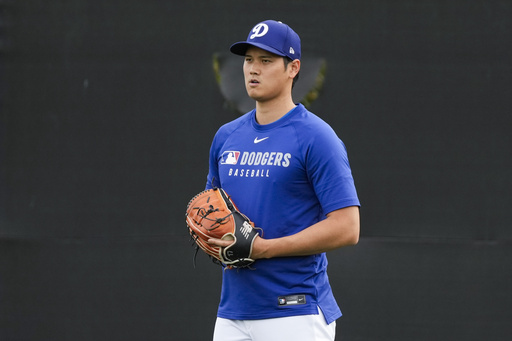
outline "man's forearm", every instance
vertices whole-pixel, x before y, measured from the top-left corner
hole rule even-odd
[[[256,238],[253,245],[253,250],[251,255],[254,259],[293,256],[301,256],[321,253],[336,249],[345,246],[358,244],[360,226],[359,213],[359,207],[352,206],[329,213],[326,219],[315,224],[294,235],[273,239]]]

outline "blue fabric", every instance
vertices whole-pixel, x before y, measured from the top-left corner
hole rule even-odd
[[[345,146],[328,124],[299,104],[296,108],[274,123],[266,125],[257,124],[254,110],[221,127],[215,136],[210,152],[210,164],[206,188],[221,187],[232,197],[239,210],[248,216],[257,226],[263,228],[263,238],[276,238],[294,234],[325,218],[326,214],[341,208],[360,205],[353,180]],[[325,253],[302,257],[289,257],[257,260],[251,269],[227,270],[223,271],[223,281],[218,316],[230,319],[258,319],[318,313],[317,306],[321,308],[328,324],[342,315],[333,295],[326,272],[328,263]],[[307,305],[278,306],[278,296],[305,294]]]

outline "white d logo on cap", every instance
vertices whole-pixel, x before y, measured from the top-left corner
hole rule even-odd
[[[268,26],[265,24],[261,23],[257,25],[251,31],[255,33],[250,36],[250,39],[253,39],[257,37],[261,37],[265,35],[268,31]]]

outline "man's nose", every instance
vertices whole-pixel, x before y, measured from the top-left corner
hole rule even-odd
[[[258,63],[253,63],[252,65],[251,63],[250,70],[249,69],[250,73],[251,74],[258,74],[260,70],[258,65],[256,64]]]

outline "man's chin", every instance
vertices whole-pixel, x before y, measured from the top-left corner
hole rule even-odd
[[[259,96],[255,94],[252,94],[248,92],[248,96],[252,99],[256,101],[262,101],[265,99],[261,96]]]

